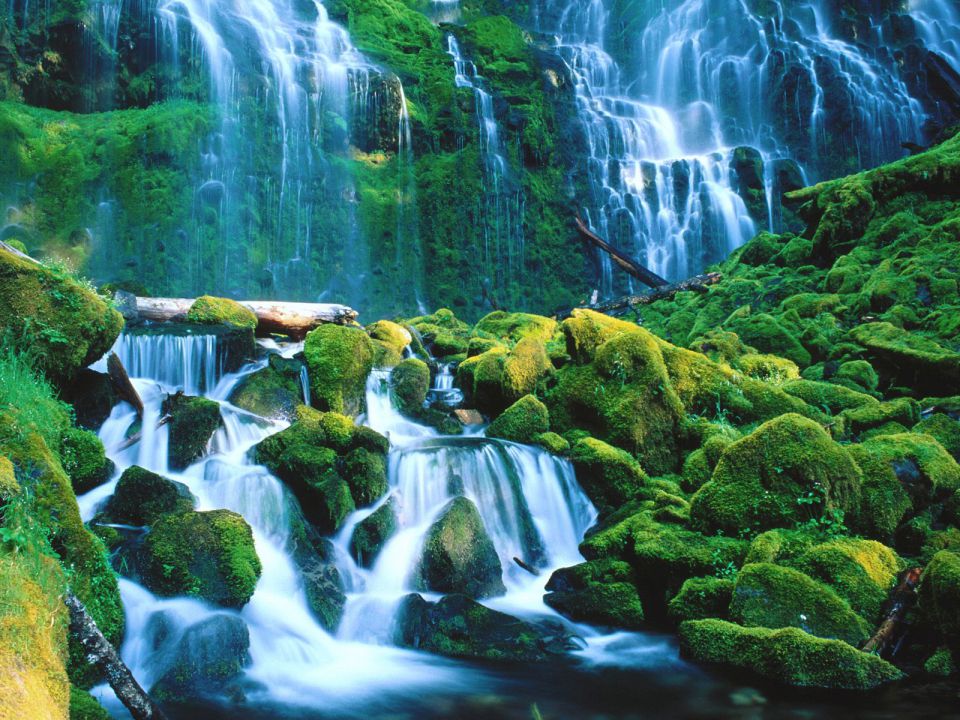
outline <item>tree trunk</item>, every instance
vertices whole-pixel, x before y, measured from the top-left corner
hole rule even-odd
[[[104,672],[111,687],[135,720],[166,720],[165,716],[149,697],[133,676],[129,669],[123,662],[114,648],[105,638],[81,602],[72,592],[68,592],[65,601],[70,617],[70,631],[80,642],[86,652],[86,659]]]
[[[283,333],[300,340],[309,331],[324,323],[347,324],[355,320],[358,313],[349,307],[338,304],[308,303],[273,301],[238,301],[242,305],[250,310],[256,315],[258,322],[256,330],[258,335],[268,335],[272,333]],[[143,319],[162,322],[183,318],[195,300],[187,298],[156,298],[136,297],[137,314]]]
[[[651,288],[657,288],[669,285],[668,281],[637,263],[628,256],[607,243],[589,229],[582,219],[576,217],[575,223],[578,230],[584,238],[611,256],[612,260],[626,272]]]
[[[132,383],[122,363],[119,358],[115,353],[111,352],[107,360],[107,364],[108,374],[117,396],[131,404],[137,412],[138,416],[143,417],[144,407],[143,403],[135,387]]]
[[[865,644],[861,650],[882,656],[890,656],[894,654],[907,629],[904,622],[906,614],[915,603],[917,598],[915,590],[919,582],[923,568],[915,567],[904,571],[901,575],[899,584],[892,592],[887,604],[886,615],[875,633]]]
[[[607,314],[616,314],[620,311],[625,311],[635,306],[649,304],[656,301],[670,298],[677,293],[683,291],[706,292],[708,286],[718,283],[722,280],[722,273],[712,272],[695,276],[672,284],[657,288],[645,294],[626,296],[602,303],[587,306],[583,308]],[[569,317],[571,310],[558,314],[558,319]]]

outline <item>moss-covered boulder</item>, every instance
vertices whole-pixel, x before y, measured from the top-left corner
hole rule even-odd
[[[375,354],[374,365],[378,367],[393,367],[401,361],[405,350],[411,343],[413,339],[409,330],[397,323],[386,320],[380,320],[365,327],[366,331],[375,344],[374,350]]]
[[[470,325],[458,319],[452,311],[446,308],[441,308],[432,314],[413,318],[408,321],[408,326],[414,329],[419,336],[413,339],[413,345],[420,345],[424,351],[421,355],[426,356],[425,348],[435,357],[442,358],[467,352],[470,330]]]
[[[510,406],[488,426],[486,433],[488,437],[499,438],[515,442],[529,444],[536,442],[538,436],[549,431],[549,413],[545,405],[533,395],[526,395]]]
[[[118,401],[112,384],[107,374],[84,368],[76,372],[69,384],[61,388],[60,398],[73,407],[77,425],[82,428],[96,432],[107,418]]]
[[[569,442],[557,433],[550,431],[537,434],[533,439],[533,442],[554,455],[563,456],[568,455],[571,447]]]
[[[448,656],[492,661],[519,662],[541,661],[567,654],[573,647],[568,634],[559,623],[546,623],[534,624],[488,608],[463,595],[455,594],[443,597],[436,603],[429,603],[418,595],[409,595],[403,600],[398,611],[394,641],[397,645]]]
[[[399,363],[392,371],[390,377],[390,382],[399,411],[409,417],[416,417],[423,412],[428,391],[430,387],[430,367],[423,361],[416,358],[409,358]]]
[[[691,519],[695,526],[707,532],[720,531],[735,535],[746,528],[761,529],[788,527],[813,519],[831,510],[847,513],[859,507],[861,471],[845,449],[832,440],[823,428],[813,421],[794,414],[787,414],[763,424],[751,434],[733,443],[724,451],[710,480],[694,495],[691,505]]]
[[[205,325],[227,325],[252,331],[257,327],[258,321],[256,315],[249,309],[233,300],[205,295],[196,299],[187,311],[186,318],[187,322]]]
[[[642,627],[644,617],[642,605],[636,587],[636,578],[630,565],[622,561],[608,559],[587,562],[555,571],[548,581],[544,600],[549,606],[573,620],[598,625],[634,629]]]
[[[178,393],[167,397],[161,405],[162,413],[170,416],[169,429],[168,460],[171,469],[184,469],[205,454],[209,442],[222,423],[219,404],[206,398],[188,396]]]
[[[226,694],[230,683],[239,677],[250,660],[249,650],[250,640],[246,623],[239,616],[222,613],[214,615],[187,628],[173,650],[167,669],[151,688],[151,695],[161,702],[188,701],[204,695]]]
[[[425,539],[422,557],[416,570],[414,584],[418,589],[446,593],[460,593],[476,598],[491,597],[505,592],[502,577],[502,566],[496,550],[485,529],[480,515],[472,501],[461,496],[454,499],[430,528]]]
[[[285,358],[275,353],[269,357],[267,366],[243,378],[230,395],[229,402],[243,409],[262,417],[292,421],[295,417],[296,407],[305,401],[300,371],[305,367],[299,359]]]
[[[359,566],[364,567],[372,567],[384,545],[391,538],[398,528],[397,505],[395,499],[391,498],[372,513],[357,524],[350,542],[350,552]]]
[[[363,410],[366,380],[373,366],[374,348],[370,338],[362,329],[338,325],[328,324],[317,328],[306,335],[304,351],[311,387],[311,399],[313,406],[321,410],[356,415]]]
[[[725,329],[735,332],[744,342],[762,352],[777,355],[788,359],[801,367],[805,367],[811,363],[811,355],[792,331],[771,314],[761,313],[756,314],[736,312],[724,324]]]
[[[960,460],[960,419],[956,419],[942,412],[938,412],[924,418],[913,427],[913,432],[927,434],[935,438],[955,459]]]
[[[106,457],[104,447],[98,436],[89,431],[78,428],[69,428],[61,435],[60,457],[64,469],[69,475],[75,494],[82,494],[98,486],[107,480],[113,472],[114,463]]]
[[[474,336],[493,338],[512,345],[525,339],[530,338],[546,343],[553,335],[556,330],[557,322],[551,318],[525,313],[513,313],[502,311],[494,311],[483,317],[473,328]]]
[[[730,618],[744,626],[773,628],[796,627],[819,637],[841,639],[856,647],[870,636],[871,627],[851,609],[848,603],[842,599],[829,587],[794,569],[766,563],[746,564],[739,572],[730,605]]]
[[[138,466],[132,466],[124,470],[113,493],[97,517],[98,522],[118,523],[138,526],[151,525],[164,515],[174,514],[194,509],[194,499],[187,486],[179,482],[173,481]]]
[[[457,367],[457,383],[476,407],[487,414],[496,415],[524,396],[535,392],[542,380],[552,372],[553,368],[543,341],[533,337],[525,337],[511,349],[504,345],[498,345],[478,355],[468,358]]]
[[[924,570],[918,592],[921,613],[925,621],[938,635],[942,643],[948,645],[955,653],[960,652],[960,615],[957,610],[960,606],[960,552],[945,550],[936,554]]]
[[[875,655],[862,652],[842,641],[819,638],[793,627],[774,630],[765,628],[748,628],[718,619],[685,621],[680,627],[680,655],[693,661],[727,666],[750,672],[766,679],[794,686],[854,690],[868,690],[900,679],[903,675],[897,668]]]
[[[346,602],[345,588],[343,579],[337,566],[336,549],[330,540],[320,536],[318,532],[307,523],[298,509],[290,507],[291,529],[288,549],[297,567],[304,590],[308,606],[316,620],[329,632],[334,634],[341,620]]]
[[[841,414],[846,430],[851,434],[856,436],[861,435],[871,430],[895,423],[909,428],[919,420],[920,409],[917,401],[910,398],[899,398],[890,401],[867,404],[845,410]]]
[[[684,582],[679,591],[668,603],[668,612],[671,619],[676,622],[712,618],[727,619],[729,615],[729,608],[735,584],[733,579],[709,576],[688,579]]]
[[[56,384],[66,384],[79,369],[96,361],[110,348],[123,327],[123,317],[93,291],[64,271],[36,263],[0,248],[0,335],[22,352],[30,352],[37,360],[38,367]]]
[[[191,511],[162,517],[151,527],[141,551],[140,571],[143,582],[151,591],[163,596],[188,595],[227,607],[240,608],[250,599],[260,575],[261,565],[256,553],[251,528],[241,516],[228,510],[215,510],[202,512]]]
[[[639,464],[629,453],[594,438],[587,437],[576,442],[571,449],[571,458],[579,484],[598,508],[609,510],[618,507],[624,503],[642,494],[648,478]]]
[[[911,497],[895,472],[893,463],[882,454],[873,452],[868,444],[849,446],[848,451],[863,473],[860,508],[850,516],[848,526],[867,537],[885,542],[889,541],[913,505]]]
[[[923,509],[933,501],[947,498],[960,488],[960,466],[944,448],[931,435],[912,433],[901,433],[874,437],[862,444],[864,449],[880,460],[889,463],[902,487],[907,491],[916,509]]]
[[[881,374],[901,386],[913,388],[920,392],[940,393],[946,383],[955,387],[960,381],[960,354],[946,348],[933,339],[911,332],[887,322],[872,322],[855,327],[850,333],[851,338],[870,352],[874,365]]]

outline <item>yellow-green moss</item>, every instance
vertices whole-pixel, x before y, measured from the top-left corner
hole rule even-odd
[[[366,327],[367,334],[375,341],[381,344],[394,353],[402,356],[404,349],[411,343],[412,339],[411,333],[404,327],[388,320],[380,320],[371,324]]]
[[[473,334],[480,337],[489,337],[513,344],[528,337],[545,343],[551,338],[556,330],[557,322],[551,318],[525,313],[510,313],[502,311],[494,311],[481,319],[473,328]]]
[[[509,407],[488,426],[486,433],[488,437],[500,438],[520,443],[530,444],[534,442],[538,436],[549,431],[549,414],[546,406],[533,395],[525,395]]]
[[[233,300],[205,295],[196,299],[187,312],[186,317],[188,322],[210,325],[225,325],[252,330],[256,329],[258,322],[256,315],[249,309]]]
[[[943,642],[956,652],[960,649],[960,615],[957,611],[960,606],[960,553],[944,550],[936,554],[924,570],[918,592],[919,596],[920,610],[925,620],[937,633]]]
[[[607,509],[616,508],[641,494],[647,481],[647,475],[636,461],[629,453],[594,438],[579,439],[571,448],[571,457],[579,484],[598,507]]]
[[[313,405],[319,409],[354,415],[359,414],[363,407],[366,379],[372,369],[374,355],[372,341],[362,329],[328,324],[311,331],[306,337],[304,351],[311,387],[311,398]]]

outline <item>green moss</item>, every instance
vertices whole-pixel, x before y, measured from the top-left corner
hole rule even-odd
[[[747,628],[717,619],[687,621],[680,626],[681,655],[697,662],[727,665],[751,672],[770,680],[800,687],[816,687],[834,689],[867,690],[900,679],[903,673],[876,655],[864,653],[841,641],[817,638],[795,627],[776,630],[762,628]]]
[[[412,341],[412,337],[409,331],[399,324],[386,320],[380,320],[365,327],[367,334],[374,340],[396,355],[401,356],[406,348]]]
[[[123,326],[123,318],[92,290],[61,269],[44,266],[19,257],[0,248],[0,333],[9,345],[36,358],[37,365],[53,382],[64,383],[73,377],[77,370],[99,359],[112,345]]]
[[[549,414],[545,405],[532,395],[525,395],[507,409],[488,426],[486,433],[488,437],[499,438],[515,442],[530,444],[534,442],[538,436],[549,431]]]
[[[691,517],[694,525],[707,531],[721,531],[731,534],[752,530],[787,527],[818,518],[829,510],[849,512],[859,507],[861,472],[845,449],[836,444],[822,428],[811,420],[790,414],[769,421],[746,437],[733,443],[724,451],[709,482],[699,489],[691,501]]]
[[[880,378],[870,363],[864,360],[853,360],[841,364],[837,370],[835,378],[845,380],[853,383],[865,392],[871,392],[877,389]]]
[[[550,318],[524,313],[511,313],[500,311],[495,311],[482,318],[473,328],[473,334],[480,337],[489,337],[512,345],[526,338],[531,338],[545,343],[550,340],[556,330],[557,325],[556,321]]]
[[[238,384],[230,396],[229,401],[236,406],[262,417],[281,419],[292,421],[295,416],[296,407],[303,402],[303,391],[301,383],[301,371],[303,364],[297,360],[284,358],[279,355],[271,355],[267,366],[244,377]]]
[[[256,315],[246,307],[232,300],[205,295],[196,299],[187,312],[186,317],[187,322],[208,325],[225,325],[252,330],[256,329],[258,322]]]
[[[420,589],[446,593],[462,593],[472,597],[481,598],[502,594],[505,590],[502,580],[502,566],[492,542],[487,534],[475,505],[467,498],[461,496],[454,499],[430,528],[424,542],[423,554],[415,574],[414,585]]]
[[[868,430],[879,427],[888,423],[899,423],[907,427],[913,426],[919,419],[919,404],[915,400],[908,398],[900,398],[886,402],[865,404],[843,411],[842,416],[849,432],[858,435]]]
[[[796,337],[773,316],[765,313],[755,314],[735,315],[726,321],[725,328],[738,334],[744,342],[764,353],[775,354],[790,360],[800,367],[805,367],[811,363],[811,356]]]
[[[404,414],[411,417],[416,417],[422,414],[428,391],[430,387],[430,369],[426,363],[416,358],[408,358],[400,363],[391,373],[390,380],[393,391],[393,396],[396,400],[399,410]]]
[[[960,384],[960,354],[947,349],[934,340],[906,331],[887,322],[862,324],[850,331],[851,338],[867,349],[875,359],[882,373],[890,377],[899,384],[920,389],[928,388],[935,393],[943,382]]]
[[[69,701],[69,714],[70,720],[110,720],[110,714],[100,705],[98,701],[87,692],[75,687],[71,687]]]
[[[628,453],[594,438],[587,437],[578,441],[572,446],[571,456],[578,482],[590,498],[599,508],[609,511],[643,494],[648,479],[646,474],[633,457]]]
[[[214,510],[205,512],[192,511],[161,517],[152,527],[145,540],[141,573],[144,584],[155,593],[164,596],[188,595],[228,607],[240,608],[250,599],[260,575],[261,564],[254,547],[252,531],[242,516],[227,510]]]
[[[838,414],[848,409],[855,408],[869,408],[879,404],[875,398],[860,392],[835,384],[804,379],[792,381],[783,385],[784,391],[802,400],[812,406],[833,414]]]
[[[914,433],[923,433],[933,437],[956,459],[960,460],[960,422],[946,414],[938,412],[926,417],[913,427]]]
[[[867,537],[888,542],[912,506],[911,497],[900,482],[889,459],[871,451],[870,446],[858,445],[851,445],[848,451],[862,471],[861,500],[859,511],[850,517],[850,526]]]
[[[941,677],[947,677],[957,672],[957,664],[949,648],[943,647],[937,650],[928,658],[924,664],[924,670],[929,674]]]
[[[82,494],[105,482],[111,475],[114,463],[106,458],[103,444],[94,433],[76,428],[65,430],[61,438],[60,456],[64,469],[70,477],[75,493]]]
[[[695,577],[685,581],[678,592],[668,603],[668,613],[675,622],[712,618],[726,619],[735,584],[732,579],[713,577]]]
[[[533,439],[534,443],[542,447],[552,454],[560,456],[564,456],[568,454],[571,448],[570,444],[566,439],[554,432],[540,432]]]
[[[625,562],[613,560],[598,560],[555,571],[546,585],[547,593],[544,597],[544,602],[562,614],[576,621],[628,629],[637,629],[643,626],[644,617],[643,610],[636,587],[636,579],[631,567]]]
[[[357,524],[350,542],[350,552],[360,567],[372,567],[384,545],[398,529],[397,504],[395,500],[391,499]]]
[[[328,324],[311,331],[306,338],[304,352],[310,379],[312,404],[319,409],[354,415],[362,411],[366,379],[373,365],[373,351],[372,342],[365,332],[356,328]]]
[[[736,368],[748,376],[757,379],[780,384],[790,380],[799,379],[799,370],[794,362],[774,355],[756,354],[746,354],[737,358],[735,362]]]
[[[960,488],[960,467],[945,449],[930,435],[911,433],[878,436],[863,443],[863,447],[879,459],[889,463],[910,496],[916,509],[922,509],[934,500],[947,497]]]
[[[99,522],[117,523],[140,526],[151,525],[164,515],[177,513],[193,509],[193,498],[188,488],[181,483],[172,481],[138,466],[131,466],[124,471],[116,485],[114,492],[97,518]]]
[[[841,639],[856,647],[870,636],[871,627],[860,617],[829,587],[794,569],[766,563],[746,564],[739,572],[730,606],[730,619],[749,627],[757,626],[771,628],[796,627],[819,637]]]
[[[960,553],[944,550],[934,556],[924,570],[918,592],[920,608],[923,618],[936,632],[943,642],[956,652],[960,647],[960,617],[957,613],[957,608],[960,604]]]
[[[204,454],[213,435],[222,423],[219,404],[206,398],[185,396],[181,394],[167,396],[160,408],[165,415],[170,415],[168,456],[169,466],[174,469],[184,469]]]

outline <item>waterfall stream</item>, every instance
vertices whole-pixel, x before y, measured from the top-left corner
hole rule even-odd
[[[372,506],[353,512],[334,539],[348,594],[344,616],[334,636],[322,628],[312,616],[289,546],[291,495],[277,478],[248,459],[248,451],[264,438],[284,428],[285,423],[252,415],[226,401],[242,378],[266,366],[265,358],[230,374],[223,372],[214,336],[124,335],[119,338],[114,348],[128,369],[145,405],[140,442],[118,451],[137,416],[126,402],[116,405],[98,433],[117,469],[110,481],[79,498],[82,517],[88,522],[113,491],[123,470],[136,464],[187,485],[197,501],[197,510],[230,509],[242,515],[251,527],[263,572],[252,598],[239,613],[188,597],[160,598],[129,578],[119,581],[128,624],[121,656],[148,689],[169,667],[174,650],[187,629],[220,614],[239,617],[250,630],[250,662],[244,677],[253,684],[247,701],[293,705],[345,705],[391,691],[408,693],[425,684],[435,691],[482,687],[484,675],[437,657],[392,647],[394,613],[400,599],[414,590],[409,579],[419,561],[424,534],[452,497],[461,492],[475,503],[502,563],[506,595],[485,601],[488,606],[519,616],[557,616],[542,602],[543,588],[553,569],[582,562],[577,545],[597,514],[577,484],[570,464],[539,449],[485,438],[481,431],[447,438],[398,414],[390,397],[389,371],[375,370],[368,379],[366,424],[389,437],[388,494]],[[158,425],[163,397],[178,390],[201,394],[219,403],[223,423],[210,442],[209,453],[180,473],[171,469],[167,460],[169,425]],[[624,632],[604,637],[587,626],[571,626],[589,641],[581,659],[589,663],[676,663],[675,651],[663,642]],[[370,569],[358,568],[347,550],[354,527],[388,500],[398,504],[399,528]],[[290,356],[303,345],[282,346],[267,340],[264,347]],[[450,391],[450,371],[438,373],[434,391]],[[519,556],[542,570],[538,577],[524,571],[512,559]],[[96,691],[109,706],[117,707],[105,685]]]

